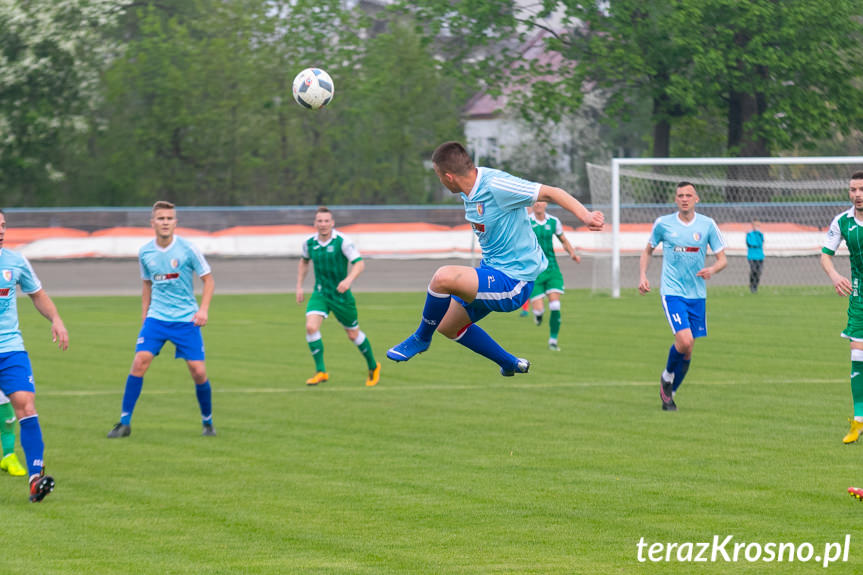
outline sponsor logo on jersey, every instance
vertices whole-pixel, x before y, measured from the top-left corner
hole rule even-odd
[[[471,221],[471,225],[476,232],[481,233],[485,231],[485,227],[484,224],[476,223]]]
[[[6,297],[10,296],[11,288],[0,288],[0,297]]]
[[[171,259],[170,263],[171,267],[175,269],[178,267],[179,263],[178,259],[174,258],[176,259]]]
[[[11,281],[13,276],[12,270],[4,269],[2,272],[3,279],[6,281]]]
[[[180,273],[170,273],[166,274],[158,274],[154,275],[153,280],[157,282],[162,281],[166,281],[175,279],[179,278]]]
[[[673,251],[679,253],[692,253],[699,252],[700,248],[696,246],[675,246]]]
[[[483,201],[476,204],[477,215],[478,214],[479,216],[483,216],[484,212],[484,205]]]

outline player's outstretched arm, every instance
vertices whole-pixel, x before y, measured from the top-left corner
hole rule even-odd
[[[545,185],[541,185],[537,199],[539,201],[550,201],[562,207],[577,217],[592,231],[600,231],[604,223],[604,215],[599,211],[590,211],[580,202],[568,193],[562,189]]]
[[[832,256],[822,252],[820,260],[823,269],[830,279],[837,294],[844,296],[849,296],[852,292],[851,282],[837,271],[834,266]]]
[[[344,293],[350,288],[354,280],[364,271],[365,263],[363,260],[359,260],[351,264],[351,268],[349,274],[338,285],[336,290],[340,293]]]
[[[208,321],[208,312],[214,292],[215,284],[212,272],[201,277],[203,286],[201,303],[198,310],[193,317],[193,323],[197,326],[202,327],[207,325]]]
[[[69,341],[68,333],[54,303],[44,290],[40,290],[34,293],[29,294],[34,305],[39,312],[47,319],[51,322],[52,341],[56,343],[60,349],[64,351],[68,349]]]
[[[647,272],[652,254],[655,248],[648,242],[644,250],[642,251],[639,262],[639,268],[640,278],[638,287],[639,291],[642,295],[648,293],[650,290],[650,283],[647,277]]]

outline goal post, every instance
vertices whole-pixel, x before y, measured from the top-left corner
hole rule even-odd
[[[660,215],[674,212],[673,194],[679,181],[694,183],[701,201],[696,210],[715,219],[728,243],[727,253],[738,261],[736,267],[747,266],[745,236],[755,220],[764,226],[766,258],[808,258],[798,268],[806,271],[794,277],[783,277],[775,271],[765,275],[765,283],[807,285],[816,283],[816,276],[810,270],[813,257],[819,253],[824,231],[834,216],[850,206],[847,197],[848,180],[854,171],[863,170],[863,156],[839,157],[728,158],[613,158],[609,165],[588,164],[587,169],[592,204],[595,209],[606,210],[610,226],[595,243],[594,274],[594,291],[609,291],[612,297],[619,298],[622,283],[621,257],[638,255],[646,244],[653,221]],[[742,272],[721,281],[727,285],[747,285],[748,278]],[[637,262],[628,261],[628,280],[632,281],[633,267]]]

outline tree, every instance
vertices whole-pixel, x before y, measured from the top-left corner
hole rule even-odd
[[[860,0],[812,0],[804,2],[713,0],[617,0],[610,2],[580,2],[573,0],[542,0],[534,13],[518,9],[516,2],[505,0],[467,0],[453,4],[437,0],[412,2],[432,33],[445,30],[458,36],[461,53],[498,47],[492,66],[507,62],[507,73],[482,76],[498,91],[506,82],[543,79],[540,93],[553,96],[534,98],[525,103],[551,119],[581,104],[585,86],[599,86],[610,96],[606,112],[612,121],[627,118],[646,98],[652,103],[650,113],[653,126],[653,156],[667,156],[672,148],[672,128],[688,126],[699,117],[722,117],[728,134],[724,151],[737,155],[759,155],[809,145],[836,132],[847,134],[863,111],[863,94],[858,88],[860,76],[855,67],[861,56],[861,19],[863,4]],[[536,28],[554,31],[547,43],[548,49],[559,52],[571,65],[550,70],[521,62],[502,39],[522,37]],[[466,59],[460,68],[479,75],[489,67]],[[544,23],[554,14],[559,18],[555,26]]]
[[[108,33],[117,22],[123,10],[122,3],[114,0],[32,0],[27,2],[0,0],[0,182],[4,189],[4,201],[7,205],[17,203],[41,204],[50,186],[66,177],[59,167],[62,156],[60,147],[70,133],[84,133],[92,128],[91,114],[100,104],[101,96],[99,77],[103,69],[120,51],[120,46],[108,38]]]

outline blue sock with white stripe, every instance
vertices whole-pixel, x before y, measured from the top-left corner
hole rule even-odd
[[[434,333],[449,308],[451,297],[449,294],[438,294],[428,288],[427,296],[422,315],[421,323],[414,334],[420,339],[427,342],[431,340]]]
[[[25,454],[26,463],[28,468],[29,476],[39,475],[42,470],[43,462],[44,444],[41,429],[37,414],[19,419],[20,441]]]
[[[212,412],[211,389],[209,379],[202,384],[196,384],[195,387],[197,399],[199,404],[203,423],[212,423]]]
[[[455,338],[455,340],[469,349],[491,360],[506,370],[513,370],[519,359],[506,351],[481,328],[475,324],[471,324],[465,331]]]
[[[125,425],[130,425],[133,412],[137,401],[142,391],[143,377],[134,376],[130,374],[127,378],[122,404],[121,423]]]

